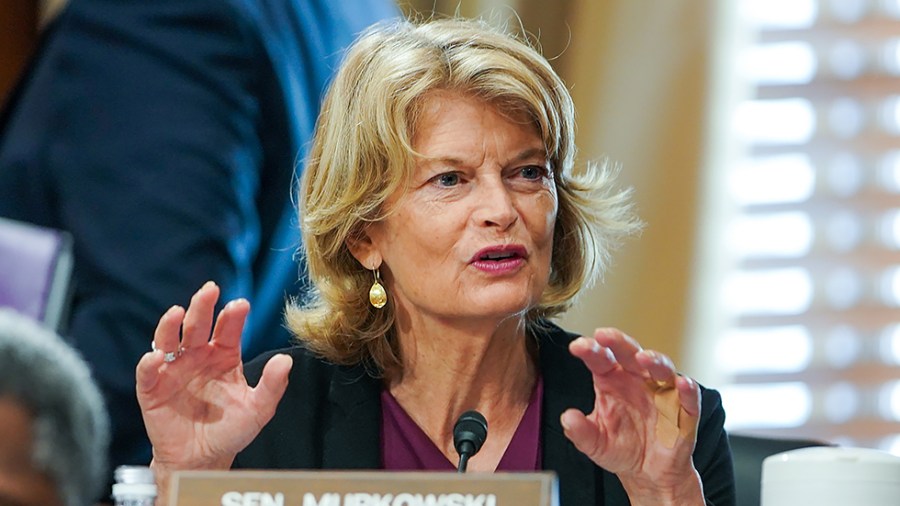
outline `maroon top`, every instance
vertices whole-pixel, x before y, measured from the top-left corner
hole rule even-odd
[[[457,465],[446,458],[443,454],[401,406],[388,390],[384,389],[381,394],[382,408],[381,448],[383,469],[399,471],[421,470],[436,471],[456,471]],[[539,377],[524,414],[497,467],[496,471],[533,471],[541,469],[541,439],[540,434],[543,387],[542,378]]]

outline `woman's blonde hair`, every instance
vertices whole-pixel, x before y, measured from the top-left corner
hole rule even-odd
[[[383,203],[396,191],[404,189],[416,163],[411,141],[425,94],[435,90],[448,90],[476,97],[497,108],[502,113],[530,118],[542,136],[554,174],[559,202],[549,282],[538,305],[528,310],[527,321],[532,324],[565,311],[582,288],[601,276],[612,250],[623,237],[639,229],[640,223],[632,212],[629,192],[613,189],[614,171],[602,163],[575,172],[574,107],[566,87],[544,58],[526,42],[480,20],[442,19],[418,23],[403,21],[372,26],[352,45],[326,96],[301,183],[299,209],[306,266],[314,288],[305,300],[290,302],[286,309],[287,326],[305,346],[325,359],[338,364],[363,363],[382,374],[391,375],[403,371],[393,332],[394,313],[390,303],[380,310],[370,306],[367,295],[374,275],[351,255],[346,241],[361,233],[367,224],[384,218]]]

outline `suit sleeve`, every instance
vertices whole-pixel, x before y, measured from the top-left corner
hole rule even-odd
[[[727,435],[724,429],[725,414],[718,391],[704,388],[702,398],[702,407],[696,447],[693,455],[694,465],[700,474],[706,499],[707,505],[712,506],[734,506],[736,501],[733,466],[730,448]]]

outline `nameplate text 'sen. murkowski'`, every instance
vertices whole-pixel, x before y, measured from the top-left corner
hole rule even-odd
[[[459,493],[437,494],[413,494],[409,493],[389,494],[361,493],[331,493],[317,494],[307,493],[303,495],[302,506],[497,506],[496,496],[492,494],[463,494]],[[230,491],[222,495],[221,506],[290,506],[285,501],[285,496],[281,493],[255,492],[242,492]]]

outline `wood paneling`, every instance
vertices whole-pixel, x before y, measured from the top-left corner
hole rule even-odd
[[[6,98],[36,46],[38,35],[38,0],[9,0],[0,2],[0,44],[0,104],[5,103]]]

